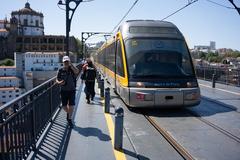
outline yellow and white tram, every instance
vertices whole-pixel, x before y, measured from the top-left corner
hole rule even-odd
[[[194,69],[190,53],[183,35],[175,25],[169,22],[164,21],[146,20],[130,20],[120,26],[116,34],[107,41],[97,52],[93,57],[96,65],[106,77],[112,86],[128,106],[133,107],[169,107],[194,106],[200,103],[200,91]]]

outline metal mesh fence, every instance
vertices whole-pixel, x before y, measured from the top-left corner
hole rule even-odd
[[[212,81],[213,73],[215,76],[217,84],[218,83],[226,84],[228,85],[232,85],[240,87],[240,69],[234,69],[224,68],[220,68],[202,67],[196,67],[196,74],[199,79],[207,80]]]

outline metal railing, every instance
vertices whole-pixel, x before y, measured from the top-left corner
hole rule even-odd
[[[196,74],[199,79],[203,79],[205,80],[212,81],[213,74],[215,77],[215,79],[217,83],[227,84],[228,85],[232,85],[240,87],[240,69],[236,70],[238,69],[221,68],[217,68],[203,67],[196,67],[195,70],[196,70]]]
[[[60,105],[60,88],[55,82],[56,77],[51,79],[31,90],[21,96],[10,102],[0,107],[0,159],[3,160],[8,159],[6,160],[26,159],[30,152],[36,148],[36,144],[45,128],[52,119],[53,116],[56,112]]]

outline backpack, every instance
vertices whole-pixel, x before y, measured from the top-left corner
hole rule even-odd
[[[70,68],[69,72],[70,70],[70,74],[74,80],[75,88],[77,85],[77,77],[72,69]]]
[[[96,73],[95,68],[89,67],[86,68],[85,79],[87,81],[94,81],[96,77]]]

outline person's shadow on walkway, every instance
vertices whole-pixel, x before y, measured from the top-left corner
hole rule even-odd
[[[90,137],[93,136],[98,138],[99,140],[104,141],[110,141],[111,139],[109,135],[103,133],[100,129],[92,127],[88,127],[84,128],[77,126],[75,126],[74,129],[76,131],[80,134],[86,137]]]

